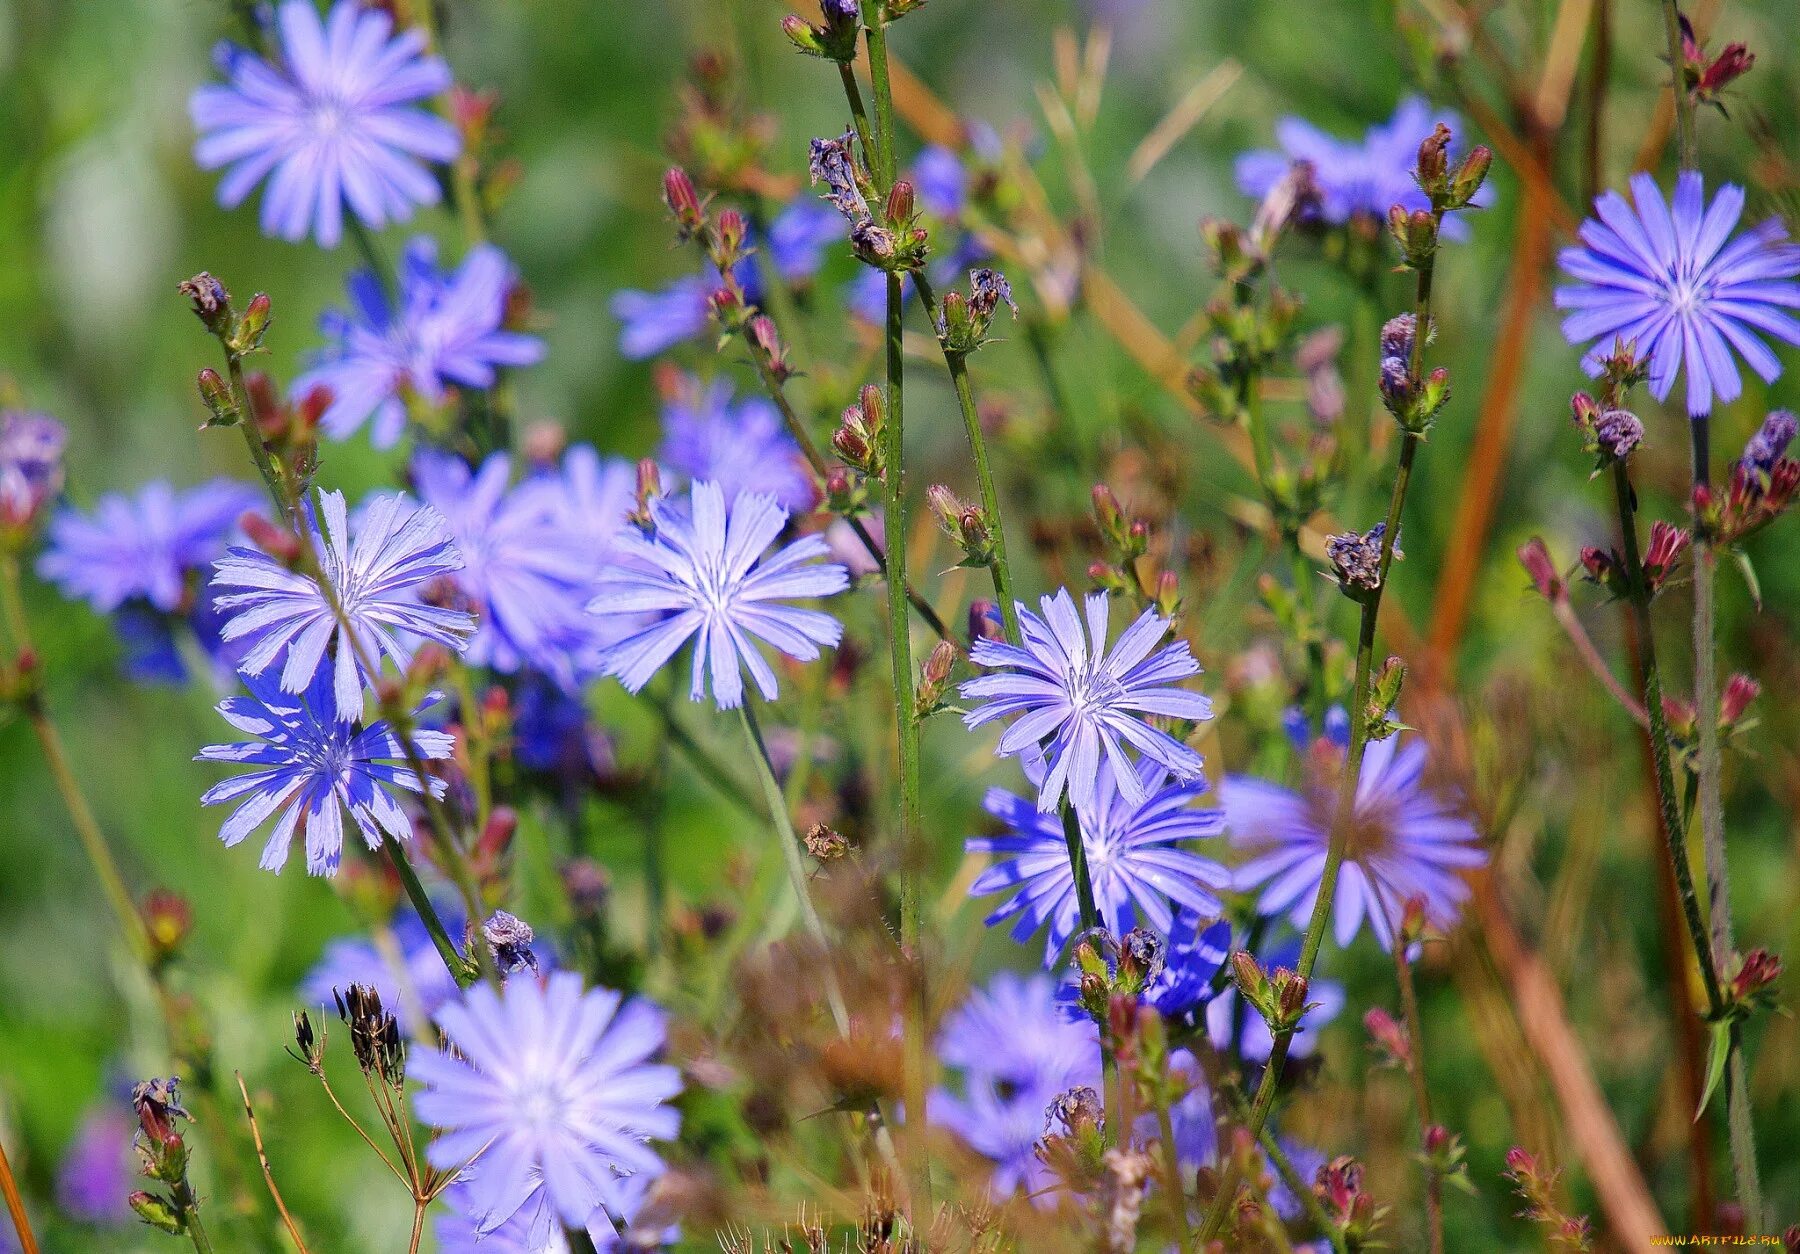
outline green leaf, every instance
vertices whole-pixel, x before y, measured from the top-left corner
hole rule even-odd
[[[1694,1119],[1696,1123],[1705,1112],[1711,1096],[1721,1081],[1731,1049],[1731,1033],[1730,1024],[1724,1021],[1713,1023],[1710,1028],[1710,1040],[1706,1081]]]

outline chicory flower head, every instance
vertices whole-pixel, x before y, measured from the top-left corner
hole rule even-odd
[[[1200,915],[1217,915],[1222,908],[1217,893],[1230,886],[1232,874],[1218,863],[1182,846],[1223,833],[1223,813],[1192,806],[1205,789],[1204,781],[1170,784],[1167,771],[1152,760],[1136,767],[1146,800],[1131,801],[1115,786],[1111,762],[1100,764],[1099,806],[1076,807],[1100,925],[1121,936],[1142,921],[1167,936],[1175,924],[1174,906]],[[988,792],[983,806],[1010,829],[1002,836],[971,838],[964,843],[968,852],[1004,855],[972,882],[970,895],[1011,894],[985,921],[991,926],[1015,918],[1012,939],[1023,942],[1048,924],[1043,961],[1051,968],[1079,925],[1077,893],[1061,821],[1026,799],[996,787]]]
[[[339,721],[352,723],[361,715],[364,684],[374,682],[363,666],[379,666],[384,655],[402,670],[410,663],[413,639],[431,641],[457,651],[475,621],[463,611],[426,604],[418,598],[421,586],[461,568],[464,562],[437,512],[395,495],[376,496],[362,511],[353,541],[343,493],[320,491],[315,518],[309,519],[310,542],[326,586],[253,547],[233,547],[215,565],[214,590],[227,590],[216,601],[230,616],[221,633],[224,642],[242,640],[251,646],[240,665],[247,676],[260,676],[285,654],[279,680],[282,690],[291,694],[307,691],[317,675],[329,673]]]
[[[416,29],[394,35],[390,14],[355,0],[336,0],[323,22],[312,0],[283,0],[274,13],[279,59],[274,63],[229,42],[219,45],[214,58],[229,83],[197,88],[189,112],[198,133],[194,157],[203,169],[228,168],[218,190],[219,203],[232,209],[267,178],[261,213],[263,232],[296,242],[311,232],[322,247],[335,248],[342,238],[344,206],[366,226],[376,229],[411,217],[415,207],[437,204],[441,190],[427,163],[451,162],[461,150],[455,127],[418,103],[449,89],[452,75],[441,60],[425,54],[427,37]]]
[[[1077,810],[1098,812],[1101,761],[1109,762],[1119,791],[1127,801],[1141,804],[1150,796],[1126,749],[1130,746],[1186,784],[1202,779],[1201,756],[1145,720],[1154,715],[1190,720],[1210,719],[1212,706],[1205,696],[1174,686],[1201,671],[1184,640],[1157,647],[1170,630],[1170,621],[1147,609],[1107,651],[1109,597],[1101,592],[1087,595],[1085,624],[1066,588],[1041,599],[1042,618],[1019,604],[1022,647],[991,640],[975,641],[969,656],[979,666],[1003,668],[960,685],[961,696],[985,702],[964,716],[970,729],[999,718],[1020,715],[999,740],[1000,755],[1036,754],[1045,743],[1048,767],[1039,786],[1038,809],[1053,811],[1066,790]]]
[[[1439,927],[1451,927],[1470,891],[1457,872],[1486,863],[1476,830],[1459,808],[1432,788],[1424,778],[1428,755],[1424,740],[1393,737],[1370,744],[1363,758],[1348,843],[1332,906],[1335,939],[1341,947],[1352,941],[1366,916],[1382,947],[1389,948],[1407,900],[1422,896],[1428,921]],[[1336,779],[1324,771],[1303,791],[1295,792],[1252,777],[1228,777],[1222,802],[1232,842],[1253,855],[1234,872],[1235,884],[1244,891],[1260,890],[1257,910],[1264,915],[1289,914],[1297,927],[1306,927],[1318,892],[1337,803]]]
[[[759,639],[799,662],[816,660],[820,646],[836,646],[843,626],[828,614],[783,603],[795,599],[831,596],[848,586],[844,567],[815,561],[830,551],[821,535],[805,535],[764,560],[764,552],[785,527],[789,514],[770,496],[745,491],[729,504],[719,484],[702,480],[683,498],[652,501],[653,535],[625,533],[619,548],[625,560],[602,576],[588,610],[597,616],[654,615],[660,616],[606,651],[605,670],[637,693],[687,640],[695,638],[689,698],[699,702],[709,687],[718,709],[739,708],[744,698],[743,670],[747,669],[765,700],[778,695],[777,678],[754,641]]]
[[[245,674],[248,695],[225,699],[216,709],[231,725],[255,739],[205,746],[194,760],[246,765],[249,769],[210,788],[201,798],[202,805],[238,803],[219,833],[224,845],[233,848],[270,817],[280,814],[259,862],[263,869],[279,872],[286,863],[294,835],[303,833],[309,874],[334,875],[341,859],[346,814],[371,849],[379,848],[385,836],[407,839],[413,825],[394,794],[398,791],[420,794],[425,786],[402,760],[406,755],[398,735],[382,720],[361,729],[337,716],[330,672],[320,668],[302,693],[288,693],[267,677]],[[423,762],[451,757],[454,740],[444,732],[420,729],[411,734],[412,747]],[[444,780],[429,780],[433,796],[445,795]],[[414,710],[415,715],[437,701],[433,693]]]
[[[647,1142],[674,1138],[680,1117],[668,1101],[682,1089],[677,1069],[650,1061],[665,1045],[665,1016],[650,1003],[603,989],[584,990],[580,975],[561,971],[543,981],[515,977],[499,993],[482,983],[441,1008],[436,1018],[450,1047],[446,1052],[420,1051],[412,1056],[409,1073],[421,1084],[412,1098],[419,1120],[439,1130],[427,1150],[428,1160],[441,1170],[462,1170],[476,1227],[483,1234],[499,1228],[538,1197],[565,1226],[583,1227],[601,1211],[622,1212],[631,1200],[621,1182],[628,1176],[660,1174],[663,1164]]]
[[[303,397],[318,387],[329,391],[330,401],[319,418],[321,429],[332,438],[345,439],[368,421],[375,448],[391,448],[406,430],[408,394],[440,406],[452,385],[479,390],[494,386],[499,368],[532,365],[543,358],[543,343],[536,337],[505,329],[508,301],[518,276],[504,254],[491,244],[478,245],[448,275],[438,267],[436,242],[421,236],[408,244],[400,271],[398,301],[392,302],[373,273],[358,270],[348,281],[351,310],[327,312],[320,323],[331,345],[293,385],[293,396]]]
[[[1687,413],[1696,418],[1742,394],[1736,352],[1766,381],[1774,381],[1782,367],[1762,336],[1800,346],[1800,323],[1782,310],[1800,306],[1800,248],[1789,243],[1782,223],[1775,217],[1733,236],[1745,204],[1744,189],[1727,183],[1708,204],[1699,172],[1682,171],[1670,204],[1647,172],[1631,177],[1632,204],[1612,190],[1595,199],[1595,215],[1580,227],[1580,244],[1563,249],[1558,264],[1575,283],[1555,290],[1556,307],[1571,311],[1562,328],[1571,345],[1590,344],[1582,364],[1596,376],[1617,341],[1633,345],[1638,356],[1649,360],[1649,389],[1660,400],[1669,396],[1678,373],[1685,372]]]
[[[693,481],[709,480],[720,484],[730,504],[744,491],[770,494],[782,508],[794,513],[809,511],[820,497],[812,475],[774,405],[759,397],[748,397],[733,404],[729,380],[716,379],[706,385],[688,377],[663,404],[664,437],[658,457],[664,465]]]

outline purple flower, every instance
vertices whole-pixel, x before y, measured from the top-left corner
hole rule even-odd
[[[729,504],[746,491],[772,496],[781,507],[794,514],[809,511],[820,499],[812,474],[774,405],[757,396],[732,404],[730,382],[719,378],[706,385],[687,377],[663,406],[664,439],[658,454],[664,465],[694,481],[709,480],[720,484]]]
[[[974,642],[969,656],[978,666],[1007,668],[961,684],[961,696],[986,701],[963,718],[970,729],[1006,716],[1021,715],[999,739],[1000,755],[1036,754],[1047,740],[1048,770],[1039,786],[1038,809],[1054,810],[1065,790],[1079,810],[1097,810],[1099,770],[1103,754],[1125,799],[1138,804],[1149,795],[1125,748],[1128,744],[1185,783],[1201,780],[1200,755],[1144,720],[1149,714],[1196,721],[1211,718],[1211,704],[1205,697],[1173,685],[1201,671],[1183,640],[1157,648],[1172,624],[1150,609],[1140,616],[1107,652],[1109,598],[1102,592],[1086,597],[1086,628],[1066,588],[1041,599],[1043,618],[1018,605],[1023,647],[987,640]]]
[[[60,511],[49,526],[47,549],[37,564],[39,574],[60,587],[69,598],[86,600],[100,613],[113,612],[129,601],[142,601],[162,613],[176,612],[189,597],[188,576],[222,556],[242,514],[259,506],[261,494],[243,483],[220,479],[181,492],[162,480],[144,485],[134,497],[116,493],[102,497],[91,514],[69,509]]]
[[[975,1151],[996,1163],[989,1190],[998,1199],[1021,1190],[1050,1205],[1053,1174],[1037,1159],[1036,1148],[1044,1134],[1047,1108],[1058,1095],[1074,1085],[1100,1085],[1099,1039],[1091,1021],[1072,1021],[1058,1008],[1055,979],[1044,973],[1023,978],[1003,971],[944,1021],[937,1050],[944,1065],[962,1070],[962,1095],[941,1087],[928,1094],[930,1121],[953,1132]]]
[[[332,344],[293,385],[293,395],[301,398],[316,388],[327,388],[331,399],[319,422],[332,438],[347,438],[372,417],[371,440],[376,448],[390,448],[404,434],[408,395],[417,395],[433,405],[442,405],[451,386],[484,389],[494,385],[499,368],[531,365],[543,358],[543,343],[535,337],[503,329],[509,294],[517,281],[517,274],[501,250],[487,243],[474,247],[455,271],[447,275],[438,267],[436,242],[420,236],[408,244],[400,271],[398,307],[391,305],[377,278],[366,270],[353,274],[348,283],[351,311],[326,313],[320,324]]]
[[[1163,969],[1145,990],[1145,999],[1160,1012],[1168,1016],[1180,1016],[1214,998],[1214,980],[1229,955],[1231,948],[1231,927],[1229,921],[1188,910],[1177,912],[1173,925],[1168,929]]]
[[[584,992],[579,975],[562,971],[542,982],[516,977],[499,993],[483,984],[440,1009],[437,1019],[453,1052],[419,1051],[409,1069],[422,1086],[413,1095],[419,1120],[439,1130],[426,1155],[439,1170],[462,1170],[477,1233],[491,1232],[520,1212],[538,1191],[561,1224],[583,1226],[601,1210],[623,1211],[630,1200],[622,1178],[660,1173],[663,1164],[646,1142],[674,1138],[680,1116],[667,1102],[682,1089],[676,1069],[649,1061],[665,1044],[664,1015],[649,1003],[600,988]]]
[[[32,524],[46,504],[61,492],[63,481],[63,453],[67,433],[60,423],[45,415],[11,410],[0,412],[0,530],[20,530]]]
[[[1776,466],[1784,457],[1789,446],[1800,432],[1800,421],[1791,411],[1775,410],[1768,414],[1756,433],[1746,443],[1740,464],[1747,470],[1765,476],[1772,474]]]
[[[1206,787],[1204,781],[1170,785],[1167,771],[1151,760],[1136,768],[1145,800],[1130,801],[1114,786],[1110,761],[1099,766],[1099,806],[1077,808],[1100,925],[1121,936],[1142,921],[1166,936],[1175,924],[1171,903],[1202,915],[1217,915],[1222,908],[1216,892],[1230,886],[1231,874],[1221,864],[1180,847],[1186,842],[1220,836],[1224,826],[1221,812],[1191,808]],[[970,886],[970,895],[1011,894],[984,922],[991,926],[1016,918],[1011,937],[1022,944],[1047,924],[1044,963],[1050,968],[1079,925],[1077,894],[1062,825],[1057,816],[1006,790],[995,788],[988,791],[984,808],[1009,827],[1005,836],[971,838],[964,843],[968,852],[1006,855],[985,870]]]
[[[133,1215],[125,1199],[132,1189],[136,1170],[131,1147],[135,1127],[123,1108],[111,1103],[91,1108],[82,1119],[57,1171],[56,1189],[58,1204],[66,1215],[84,1224],[118,1226],[130,1223]]]
[[[1452,926],[1470,890],[1456,872],[1486,863],[1474,825],[1423,781],[1428,754],[1424,741],[1415,738],[1402,747],[1398,736],[1370,744],[1363,759],[1348,844],[1332,906],[1335,938],[1341,947],[1353,940],[1366,914],[1382,947],[1391,949],[1394,929],[1407,900],[1418,895],[1425,900],[1427,920],[1439,928]],[[1301,793],[1250,777],[1228,777],[1223,803],[1232,842],[1254,855],[1234,873],[1237,888],[1261,891],[1257,909],[1264,915],[1288,914],[1298,928],[1307,926],[1318,890],[1336,806],[1337,782],[1326,772]]]
[[[1236,162],[1236,181],[1242,193],[1259,200],[1267,196],[1297,161],[1309,163],[1319,195],[1319,214],[1326,223],[1340,225],[1359,215],[1385,221],[1390,208],[1398,204],[1408,211],[1429,208],[1429,201],[1413,180],[1420,144],[1440,122],[1458,131],[1461,123],[1454,113],[1434,110],[1419,96],[1402,99],[1390,121],[1371,127],[1361,142],[1339,140],[1297,117],[1285,117],[1275,126],[1279,151],[1261,150],[1243,154]],[[1468,227],[1455,215],[1447,215],[1441,228],[1445,239],[1465,239]],[[1484,190],[1475,203],[1484,204],[1490,199]]]
[[[239,764],[252,768],[212,787],[200,798],[203,805],[239,803],[219,832],[225,846],[234,847],[271,816],[280,815],[259,862],[263,869],[279,872],[285,864],[294,835],[303,829],[309,875],[333,875],[340,863],[346,813],[371,849],[380,847],[384,833],[401,840],[411,836],[411,822],[393,794],[395,789],[419,795],[423,786],[412,770],[398,761],[406,756],[398,736],[381,720],[361,729],[337,717],[329,673],[321,668],[306,691],[291,695],[266,678],[245,674],[249,695],[225,699],[216,709],[233,727],[257,739],[204,747],[194,760]],[[422,761],[450,758],[454,740],[441,731],[417,730],[411,740]],[[429,782],[434,796],[442,796],[447,787],[441,779]],[[436,702],[437,694],[430,694],[414,714]]]
[[[1678,371],[1686,371],[1689,416],[1700,416],[1740,395],[1742,387],[1733,349],[1767,382],[1779,376],[1781,364],[1756,332],[1800,345],[1800,323],[1781,310],[1800,306],[1800,249],[1790,245],[1780,220],[1773,218],[1733,237],[1746,200],[1742,188],[1727,183],[1707,205],[1700,173],[1685,170],[1678,177],[1672,207],[1647,172],[1631,177],[1633,205],[1613,190],[1596,198],[1595,213],[1580,229],[1580,245],[1562,249],[1558,264],[1576,283],[1555,290],[1556,307],[1572,311],[1562,325],[1570,344],[1591,344],[1582,364],[1596,376],[1616,341],[1628,343],[1650,363],[1649,386],[1659,400],[1670,395]]]
[[[610,570],[601,580],[588,610],[595,615],[656,614],[663,616],[617,644],[606,653],[605,670],[634,693],[696,632],[689,698],[701,701],[709,686],[718,709],[738,708],[744,699],[743,670],[747,668],[765,700],[778,696],[776,678],[752,637],[801,662],[817,659],[820,645],[836,646],[842,625],[828,614],[782,603],[792,599],[830,596],[846,588],[849,578],[841,566],[813,561],[829,552],[821,535],[804,536],[763,561],[763,553],[784,528],[789,515],[771,496],[746,492],[728,505],[720,485],[707,481],[694,484],[686,501],[656,500],[651,506],[655,535],[625,534],[620,545],[627,562]]]
[[[471,1184],[460,1182],[445,1190],[444,1201],[449,1214],[439,1217],[435,1229],[441,1254],[569,1254],[570,1249],[547,1189],[539,1185],[508,1221],[485,1233],[480,1231],[479,1199]],[[608,1207],[625,1226],[617,1230],[605,1210],[597,1210],[583,1227],[599,1254],[643,1254],[680,1240],[679,1226],[660,1224],[645,1205],[658,1176],[644,1171],[616,1180],[616,1208]]]
[[[462,568],[463,560],[435,509],[417,507],[399,495],[378,496],[365,506],[352,543],[343,493],[321,491],[316,516],[308,522],[310,541],[329,593],[313,577],[299,573],[259,550],[234,546],[215,564],[214,589],[247,589],[218,597],[218,607],[231,615],[220,636],[226,642],[245,640],[251,647],[241,663],[245,676],[260,676],[282,655],[281,690],[291,694],[305,691],[318,674],[330,672],[338,720],[352,722],[362,713],[364,683],[372,683],[359,652],[375,667],[385,655],[403,670],[411,661],[411,636],[456,649],[475,624],[466,612],[424,604],[418,597],[420,586]],[[336,655],[327,663],[328,646]]]
[[[492,454],[475,470],[455,455],[422,449],[411,462],[412,478],[421,498],[440,512],[463,562],[450,579],[475,610],[479,623],[465,653],[469,662],[509,673],[526,666],[536,667],[566,686],[573,686],[591,646],[591,624],[583,610],[601,557],[585,536],[567,527],[567,503],[557,491],[555,478],[531,479],[510,488],[511,461],[506,454]]]
[[[707,328],[709,319],[708,296],[717,284],[697,275],[678,279],[659,291],[623,290],[615,293],[610,304],[611,313],[621,324],[618,346],[620,353],[629,360],[643,360],[656,356],[677,344],[699,337]]]
[[[214,58],[230,84],[199,87],[190,101],[190,116],[199,134],[194,159],[206,170],[228,167],[217,198],[232,209],[267,177],[260,222],[264,233],[297,242],[310,231],[323,248],[340,243],[344,205],[371,229],[409,219],[416,206],[436,204],[441,190],[426,162],[449,162],[461,151],[459,137],[451,124],[415,103],[449,89],[451,73],[438,58],[423,55],[427,36],[415,29],[394,36],[390,15],[352,0],[336,0],[323,23],[311,0],[283,0],[275,15],[280,47],[279,65],[229,43],[219,45]]]
[[[843,240],[844,233],[839,216],[830,208],[809,197],[802,197],[783,210],[768,226],[767,239],[770,260],[781,279],[790,284],[799,284],[811,278],[821,267],[828,247]]]
[[[920,200],[928,211],[942,219],[955,219],[961,212],[967,196],[968,175],[959,157],[951,149],[933,144],[922,148],[914,162],[911,178]]]

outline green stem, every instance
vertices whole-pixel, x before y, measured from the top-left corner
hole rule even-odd
[[[890,76],[886,45],[886,0],[861,0],[861,4],[874,99],[873,137],[876,144],[872,155],[874,177],[878,191],[885,197],[896,177],[894,114]]]
[[[345,226],[366,267],[375,278],[383,294],[390,303],[396,300],[398,289],[393,268],[364,223],[353,210],[345,214]]]
[[[1370,690],[1380,605],[1387,587],[1403,508],[1422,434],[1403,430],[1397,469],[1387,510],[1375,585],[1362,600],[1350,714],[1351,736],[1340,782],[1332,828],[1315,903],[1302,942],[1296,973],[1304,980],[1310,980],[1325,934],[1351,830],[1367,739],[1366,711]],[[1260,1138],[1269,1116],[1293,1038],[1293,1028],[1275,1034],[1271,1052],[1260,1079],[1246,1124],[1253,1138]],[[1415,393],[1423,377],[1423,355],[1430,322],[1435,258],[1428,255],[1418,266],[1414,311],[1416,331],[1408,371]],[[1202,1243],[1214,1239],[1222,1227],[1239,1183],[1235,1166],[1224,1172],[1201,1232]]]
[[[722,797],[747,814],[756,812],[756,806],[739,781],[717,761],[715,757],[699,744],[667,705],[659,702],[655,706],[665,735],[709,785]]]
[[[213,1247],[200,1215],[199,1204],[190,1185],[184,1180],[172,1187],[172,1199],[181,1215],[184,1228],[198,1254],[213,1254]]]
[[[1671,76],[1671,87],[1676,125],[1678,159],[1681,170],[1691,170],[1697,167],[1697,140],[1694,104],[1686,86],[1678,0],[1663,0],[1665,32]]]
[[[838,68],[853,121],[853,126],[866,159],[873,163],[875,159],[875,149],[866,107],[851,63],[839,62]]]
[[[1331,1221],[1310,1182],[1303,1180],[1272,1132],[1266,1127],[1259,1132],[1259,1143],[1284,1183],[1299,1202],[1321,1234],[1327,1238],[1335,1254],[1347,1254],[1347,1248],[1342,1235]]]
[[[1089,866],[1086,859],[1085,846],[1078,815],[1066,797],[1060,802],[1060,817],[1076,888],[1080,927],[1080,932],[1085,933],[1099,926],[1099,922]]]
[[[1167,1101],[1158,1101],[1155,1110],[1159,1137],[1163,1158],[1164,1187],[1182,1254],[1191,1254],[1194,1249],[1194,1234],[1189,1221],[1187,1199],[1171,1115]]]

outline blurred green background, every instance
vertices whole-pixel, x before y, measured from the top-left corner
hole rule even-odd
[[[0,367],[24,402],[69,424],[69,498],[78,505],[152,477],[248,476],[236,438],[200,432],[193,374],[213,356],[174,285],[199,268],[274,299],[271,370],[289,376],[321,310],[338,301],[353,255],[262,239],[251,208],[225,213],[191,158],[186,96],[209,75],[208,48],[234,29],[223,0],[0,0]],[[1538,532],[1562,561],[1607,535],[1609,507],[1566,421],[1578,354],[1562,342],[1546,290],[1535,312],[1492,533],[1482,552],[1454,684],[1473,721],[1506,745],[1520,803],[1496,857],[1521,926],[1547,952],[1622,1132],[1670,1223],[1689,1207],[1684,1111],[1673,1101],[1646,793],[1629,724],[1581,671],[1511,554]],[[739,62],[746,104],[776,118],[775,169],[803,176],[805,140],[842,128],[843,100],[829,67],[793,56],[776,25],[787,6],[762,0],[446,0],[445,51],[462,83],[500,91],[499,120],[523,178],[493,227],[531,288],[550,354],[515,382],[522,419],[552,418],[606,450],[636,457],[654,447],[658,414],[649,365],[620,359],[608,297],[688,273],[691,255],[671,248],[657,190],[684,65],[696,49],[728,50]],[[1106,89],[1085,151],[1102,194],[1105,266],[1165,333],[1185,324],[1211,288],[1194,225],[1205,214],[1247,219],[1230,162],[1291,112],[1346,136],[1382,119],[1413,90],[1454,105],[1454,84],[1400,27],[1432,37],[1444,4],[1278,0],[1111,0],[1092,6],[1031,0],[935,0],[894,31],[895,52],[963,116],[1046,134],[1034,88],[1053,75],[1051,29],[1104,13],[1117,34]],[[199,999],[222,1068],[251,1078],[285,1192],[325,1249],[399,1249],[409,1213],[395,1193],[367,1188],[371,1163],[282,1051],[297,980],[354,917],[326,882],[258,872],[250,847],[225,851],[196,799],[215,775],[189,759],[220,731],[209,691],[138,687],[121,680],[109,627],[34,581],[28,592],[49,677],[49,702],[134,890],[171,886],[194,901],[198,929],[177,981]],[[123,952],[24,722],[0,721],[0,1125],[54,1250],[168,1249],[167,1239],[129,1226],[114,1235],[63,1225],[50,1202],[56,1165],[85,1110],[167,1065],[160,1021]],[[1753,544],[1766,603],[1759,615],[1729,571],[1722,578],[1725,665],[1762,678],[1761,723],[1727,771],[1740,942],[1800,954],[1792,806],[1799,783],[1793,610],[1800,572],[1785,525]],[[1497,161],[1495,203],[1440,266],[1440,352],[1458,391],[1420,463],[1396,592],[1416,623],[1428,618],[1494,348],[1521,200],[1520,179]],[[1245,474],[1081,311],[1054,339],[1087,463],[1012,462],[1010,494],[1073,510],[1127,431],[1146,423],[1193,453],[1184,520],[1232,554],[1247,543],[1225,502],[1253,491]],[[1475,1038],[1483,1026],[1440,962],[1424,978],[1438,1117],[1466,1136],[1481,1197],[1450,1202],[1451,1249],[1515,1248],[1529,1239],[1498,1176],[1500,1156],[1517,1138]],[[1750,180],[1758,159],[1746,123],[1764,116],[1780,150],[1796,141],[1790,4],[1728,4],[1713,28],[1760,54],[1727,119],[1709,113],[1701,132],[1708,179]],[[1657,5],[1610,3],[1612,49],[1601,170],[1620,183],[1652,118],[1663,77]],[[1800,1056],[1790,1021],[1751,1032],[1766,1194],[1780,1205],[1800,1197]],[[693,778],[680,774],[665,822],[678,898],[710,900],[722,854],[753,838]],[[980,796],[972,741],[943,720],[927,732],[942,884],[950,881]],[[1325,1147],[1377,1157],[1406,1136],[1406,1093],[1387,1075],[1307,1129]],[[1354,1008],[1329,1031],[1327,1073],[1354,1082],[1365,1064],[1360,1008],[1392,1002],[1390,967],[1372,946],[1328,957]],[[1193,613],[1213,692],[1265,627],[1243,578],[1221,578]],[[1244,74],[1142,182],[1126,191],[1125,161],[1142,136],[1200,77],[1229,56]],[[926,370],[912,402],[916,482],[969,483],[952,399],[938,372]],[[1645,410],[1652,445],[1640,475],[1648,509],[1672,518],[1687,472],[1680,414]],[[1482,30],[1522,67],[1536,67],[1562,4],[1503,5]],[[981,354],[982,391],[1027,410],[1043,402],[1023,338]],[[1352,289],[1324,260],[1298,259],[1281,278],[1307,295],[1309,325],[1348,321]],[[602,809],[597,851],[619,874],[623,934],[635,937],[636,820]],[[392,478],[398,464],[358,440],[326,448],[321,480],[356,492]],[[1720,412],[1719,464],[1796,385],[1791,377]],[[1030,958],[979,928],[980,908],[963,906],[947,931],[948,949],[979,949],[981,968]],[[1581,212],[1584,163],[1573,124],[1547,153],[1563,198]],[[1507,118],[1513,105],[1478,54],[1455,71],[1463,88]],[[1687,686],[1683,592],[1660,611],[1675,688]],[[1617,618],[1588,596],[1583,608],[1603,649],[1618,657]],[[1239,765],[1249,734],[1226,715],[1216,753]],[[1067,203],[1057,147],[1044,141],[1044,181]],[[701,343],[673,355],[707,371],[728,368]],[[1381,1185],[1408,1189],[1405,1157],[1391,1150]],[[413,225],[455,241],[448,215],[429,211]],[[642,720],[627,730],[626,753],[655,753]],[[819,285],[829,296],[853,271],[839,256]],[[1752,211],[1778,203],[1769,187],[1751,186]],[[1577,1204],[1593,1204],[1579,1167],[1570,1167]],[[842,334],[828,308],[814,334]],[[1586,110],[1586,59],[1573,110]]]

